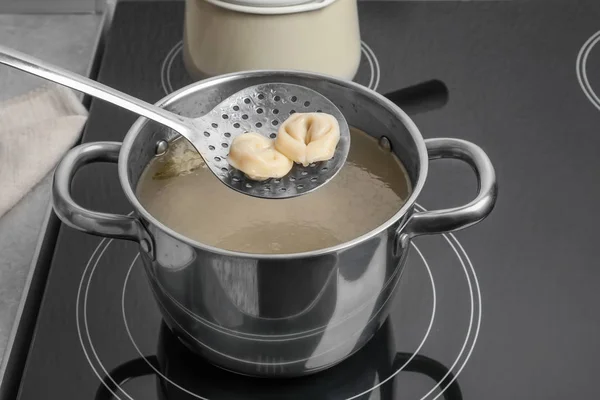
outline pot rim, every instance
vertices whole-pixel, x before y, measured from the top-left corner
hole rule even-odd
[[[412,208],[424,185],[428,172],[428,154],[424,139],[416,125],[408,115],[391,101],[375,91],[357,83],[324,74],[287,69],[285,70],[257,70],[236,72],[205,79],[186,86],[164,97],[154,104],[160,107],[165,107],[199,89],[213,86],[220,83],[250,76],[257,77],[275,74],[301,76],[326,80],[335,84],[362,92],[398,117],[412,137],[416,145],[419,157],[420,169],[418,178],[416,183],[411,182],[413,186],[411,194],[400,209],[383,223],[364,234],[353,239],[334,246],[305,252],[278,254],[249,253],[226,250],[193,240],[163,224],[142,206],[129,182],[127,170],[127,162],[134,140],[148,120],[144,117],[139,117],[128,131],[122,143],[118,161],[118,174],[123,191],[137,212],[153,225],[172,237],[196,248],[223,256],[259,260],[299,259],[338,253],[349,248],[356,246],[364,242],[386,230],[404,216]]]

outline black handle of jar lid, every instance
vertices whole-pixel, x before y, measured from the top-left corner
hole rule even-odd
[[[384,94],[384,96],[401,108],[409,115],[414,115],[438,109],[443,107],[447,103],[449,96],[448,90],[445,84],[441,80],[434,79],[423,82],[391,92]]]
[[[445,365],[433,359],[419,354],[405,353],[397,353],[394,359],[391,370],[394,371],[407,364],[403,370],[425,374],[434,380],[438,384],[438,388],[443,391],[443,397],[447,400],[462,400],[463,396],[455,376]]]

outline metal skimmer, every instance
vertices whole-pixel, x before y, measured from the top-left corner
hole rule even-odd
[[[192,142],[199,151],[214,174],[225,183],[236,190],[256,197],[285,198],[297,196],[314,190],[334,177],[339,171],[346,160],[350,145],[349,128],[343,115],[333,103],[316,91],[302,86],[284,83],[269,83],[249,87],[229,97],[204,116],[194,120],[196,130],[203,138],[194,138]],[[327,161],[315,163],[305,167],[297,163],[285,177],[258,182],[248,178],[241,172],[229,166],[227,156],[232,141],[236,136],[246,132],[254,131],[275,140],[280,125],[294,112],[323,112],[333,115],[339,122],[341,136],[333,158]]]
[[[92,80],[0,45],[0,63],[25,71],[101,99],[157,122],[174,130],[189,140],[198,151],[211,171],[225,184],[237,191],[256,197],[278,199],[294,197],[311,192],[329,181],[339,172],[347,157],[350,145],[349,127],[343,115],[335,105],[320,93],[302,86],[285,83],[271,83],[252,86],[231,95],[204,116],[197,118],[183,117]],[[324,112],[332,115],[338,120],[340,127],[340,140],[332,159],[305,167],[295,164],[289,174],[280,179],[271,179],[260,182],[251,180],[228,164],[227,156],[231,142],[236,136],[246,132],[253,131],[275,139],[279,125],[295,112]]]

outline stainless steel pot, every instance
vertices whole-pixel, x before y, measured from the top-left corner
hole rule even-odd
[[[373,335],[385,319],[402,271],[410,240],[417,235],[454,231],[475,224],[490,213],[495,203],[497,191],[494,169],[485,153],[475,145],[459,139],[423,139],[414,123],[403,111],[381,95],[355,83],[317,74],[279,71],[256,71],[226,75],[196,83],[165,97],[158,104],[170,110],[190,117],[202,115],[224,98],[247,86],[270,81],[288,82],[307,86],[330,98],[344,113],[350,125],[365,131],[389,145],[405,165],[414,188],[412,195],[393,217],[369,233],[337,246],[311,252],[281,255],[235,253],[193,241],[159,222],[142,207],[135,195],[136,184],[145,166],[163,146],[160,141],[173,139],[175,133],[141,118],[133,125],[122,143],[108,142],[89,143],[76,147],[65,156],[55,172],[53,194],[54,210],[67,225],[94,235],[138,241],[149,281],[165,321],[188,347],[222,368],[250,375],[275,376],[295,376],[315,372],[336,364],[362,347]],[[462,207],[426,212],[414,212],[414,206],[427,177],[428,159],[455,158],[468,162],[474,169],[479,182],[479,193],[473,201]],[[134,210],[133,216],[108,214],[86,210],[74,202],[69,191],[72,176],[82,165],[99,161],[117,162],[121,185]]]

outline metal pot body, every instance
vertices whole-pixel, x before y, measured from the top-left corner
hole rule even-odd
[[[180,253],[184,244],[166,235],[155,226],[150,225],[149,230],[155,241],[156,260],[143,253],[145,267],[156,298],[166,322],[183,340],[188,347],[226,369],[252,375],[277,375],[294,376],[314,372],[335,364],[359,349],[372,336],[383,321],[399,280],[406,250],[395,251],[393,239],[396,225],[360,244],[331,254],[287,260],[273,260],[225,256],[204,250],[187,248],[194,258],[184,265],[173,265],[170,255]]]
[[[143,169],[155,155],[156,143],[174,138],[177,133],[141,118],[132,126],[123,143],[105,142],[85,144],[75,148],[66,155],[56,170],[53,188],[54,208],[65,224],[89,233],[138,241],[148,278],[165,321],[188,347],[222,368],[249,375],[274,376],[298,376],[322,370],[339,362],[361,348],[373,335],[385,319],[400,278],[411,238],[417,235],[452,231],[474,224],[489,214],[495,202],[496,186],[493,167],[483,151],[471,143],[455,139],[436,139],[424,141],[416,127],[404,112],[382,96],[358,84],[318,74],[280,71],[256,71],[228,75],[193,84],[161,100],[158,104],[177,113],[191,117],[203,115],[224,98],[247,86],[272,81],[295,83],[317,90],[335,103],[345,115],[349,124],[383,141],[402,161],[413,184],[413,191],[409,199],[389,221],[360,237],[335,247],[304,253],[280,255],[238,253],[215,248],[193,241],[163,225],[144,209],[135,196],[135,189]],[[426,180],[428,158],[458,158],[470,163],[476,171],[480,189],[476,198],[464,207],[428,212],[414,212],[414,204]],[[86,210],[75,203],[69,193],[70,182],[76,170],[87,162],[118,161],[120,183],[135,211],[133,216],[120,216]]]

